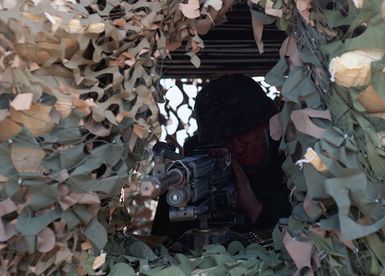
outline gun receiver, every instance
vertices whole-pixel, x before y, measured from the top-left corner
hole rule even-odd
[[[171,222],[198,220],[202,229],[210,226],[225,226],[238,225],[240,216],[234,212],[237,194],[235,187],[233,183],[230,164],[231,160],[230,152],[225,148],[211,147],[207,146],[194,150],[195,154],[190,157],[185,157],[172,152],[169,146],[161,145],[157,143],[154,160],[155,164],[152,175],[144,178],[140,181],[139,186],[140,191],[143,196],[154,198],[166,192],[166,200],[169,207],[169,217]],[[166,167],[165,160],[166,155],[168,159],[175,158]]]

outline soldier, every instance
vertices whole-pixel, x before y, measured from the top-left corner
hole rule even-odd
[[[284,158],[279,152],[277,142],[269,138],[269,119],[278,112],[276,105],[253,79],[243,75],[234,74],[225,76],[211,82],[202,89],[197,95],[194,110],[198,128],[198,135],[184,144],[185,152],[189,152],[191,148],[197,144],[222,144],[230,150],[232,157],[232,165],[234,176],[234,181],[238,194],[237,208],[249,218],[248,229],[257,228],[272,228],[278,221],[279,217],[286,217],[290,215],[291,208],[288,200],[289,192],[284,181],[284,176],[281,166]],[[165,203],[161,197],[154,221],[152,233],[156,235],[170,233],[170,227],[166,212],[164,213]],[[176,234],[195,226],[190,222],[176,223],[171,228]]]

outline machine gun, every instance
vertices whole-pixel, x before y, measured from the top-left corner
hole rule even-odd
[[[185,157],[176,153],[172,149],[171,145],[159,141],[153,148],[155,164],[152,175],[142,179],[139,184],[141,195],[154,198],[163,193],[166,193],[166,200],[169,207],[169,218],[171,222],[188,221],[198,221],[200,229],[218,228],[226,226],[230,227],[243,224],[244,222],[244,216],[235,212],[234,210],[237,197],[237,192],[232,179],[231,166],[231,158],[230,153],[227,148],[212,146],[205,146],[195,149],[191,157]],[[167,159],[171,161],[166,165]]]

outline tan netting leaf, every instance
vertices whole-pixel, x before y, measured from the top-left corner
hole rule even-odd
[[[51,106],[37,103],[33,103],[30,109],[21,111],[12,110],[9,118],[14,122],[19,124],[23,126],[29,130],[34,136],[39,136],[47,133],[54,127],[54,123],[50,116],[50,112],[52,108]]]
[[[36,173],[40,171],[40,167],[43,160],[45,156],[45,151],[37,148],[21,147],[22,146],[12,145],[11,148],[11,159],[13,164],[17,171],[21,173],[30,172]]]
[[[329,70],[332,76],[332,80],[334,80],[340,85],[347,87],[360,86],[364,86],[368,84],[370,79],[370,66],[371,62],[379,60],[384,56],[385,50],[381,49],[364,49],[362,50],[357,50],[344,53],[341,57],[337,57],[332,59],[329,66]]]
[[[24,93],[22,94],[18,94],[15,98],[10,104],[14,109],[19,111],[22,110],[26,110],[30,109],[32,102],[33,94],[31,93]]]
[[[37,236],[37,242],[36,246],[37,250],[43,253],[51,251],[54,248],[56,240],[54,232],[48,227],[45,227]]]

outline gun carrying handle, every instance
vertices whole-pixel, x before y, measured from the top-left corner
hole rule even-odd
[[[163,142],[158,142],[153,146],[152,150],[155,156],[162,156],[171,160],[178,160],[183,158],[184,156],[175,152],[175,146],[171,144]]]

